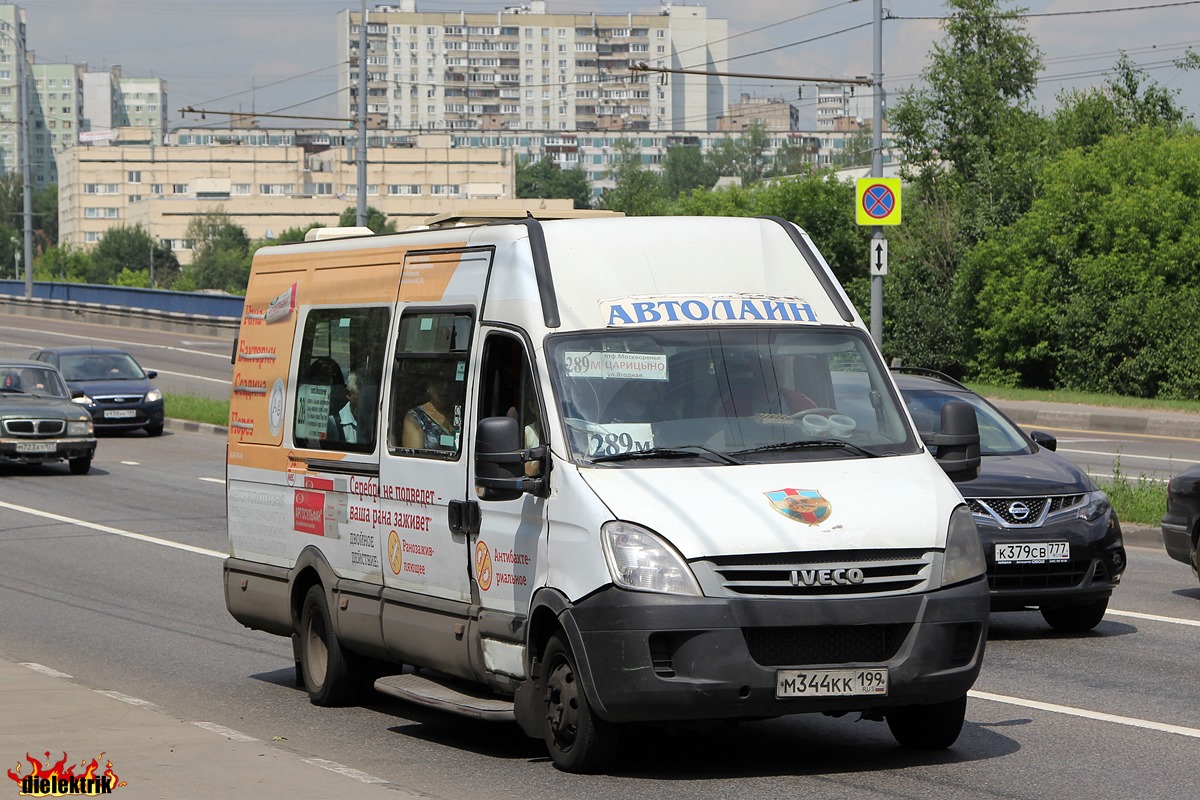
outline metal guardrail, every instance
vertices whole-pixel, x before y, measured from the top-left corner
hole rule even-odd
[[[82,284],[34,282],[34,297],[24,298],[24,282],[10,279],[0,281],[0,311],[17,315],[61,319],[70,319],[148,329],[182,331],[197,335],[226,336],[236,334],[244,306],[244,298],[236,296]]]

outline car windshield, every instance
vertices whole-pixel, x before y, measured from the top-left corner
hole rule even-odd
[[[131,380],[142,380],[147,376],[130,355],[122,353],[88,353],[62,356],[60,366],[64,378],[68,381]]]
[[[64,398],[69,397],[69,393],[57,371],[49,367],[10,365],[0,365],[0,393],[13,394],[21,393]]]
[[[916,452],[919,446],[904,417],[890,383],[865,333],[850,329],[813,328],[755,328],[616,330],[550,337],[547,346],[553,381],[573,459],[580,464],[600,463],[622,467],[705,465],[858,458]]]
[[[1022,433],[985,400],[974,393],[963,391],[944,391],[921,389],[902,390],[905,402],[922,437],[940,432],[942,406],[949,402],[960,401],[969,403],[975,409],[980,435],[980,454],[986,456],[1012,455],[1032,452],[1029,444]],[[931,451],[936,455],[936,447],[930,447]]]

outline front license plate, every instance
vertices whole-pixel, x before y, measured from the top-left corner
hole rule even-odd
[[[16,452],[33,453],[37,453],[56,452],[58,446],[57,442],[18,442],[16,445]]]
[[[889,675],[887,667],[827,670],[777,670],[776,698],[858,696],[887,696]]]
[[[995,544],[995,563],[1000,564],[1005,564],[1065,562],[1070,560],[1069,542],[1061,541],[1060,542],[1018,543]]]
[[[104,410],[104,417],[107,419],[124,419],[136,417],[136,410],[130,409],[120,409],[116,410]]]

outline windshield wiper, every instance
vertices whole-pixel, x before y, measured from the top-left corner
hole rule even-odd
[[[0,393],[26,394],[23,390],[11,387],[0,387]]]
[[[838,439],[819,439],[817,440],[801,440],[771,444],[742,450],[734,451],[731,455],[742,455],[754,453],[773,451],[825,448],[842,448],[866,457],[879,457],[879,454],[872,452],[854,444]]]
[[[673,447],[654,447],[644,450],[634,450],[626,452],[596,457],[592,459],[592,463],[612,462],[650,458],[662,458],[671,459],[695,457],[705,454],[710,455],[725,464],[734,465],[739,465],[743,463],[727,454],[699,445],[681,445]]]

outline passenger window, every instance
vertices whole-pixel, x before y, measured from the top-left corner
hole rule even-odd
[[[387,307],[319,309],[311,310],[306,318],[297,369],[293,437],[297,446],[315,449],[368,453],[375,450],[380,386],[383,372],[383,360],[389,316]]]
[[[389,448],[392,453],[456,461],[460,452],[466,398],[467,364],[473,320],[466,311],[416,311],[406,313],[401,317],[395,363],[392,376],[391,406],[389,413]]]

